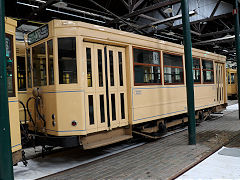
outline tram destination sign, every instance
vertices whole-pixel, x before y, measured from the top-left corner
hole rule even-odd
[[[43,39],[48,37],[49,33],[49,31],[48,24],[47,24],[43,26],[28,34],[28,44],[30,45],[39,41]]]

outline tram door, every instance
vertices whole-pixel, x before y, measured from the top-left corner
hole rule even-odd
[[[217,88],[216,86],[217,92],[217,101],[219,104],[223,104],[224,102],[224,92],[225,94],[224,87],[224,80],[223,75],[224,77],[223,69],[224,71],[224,65],[221,63],[215,63],[216,67],[216,84]]]
[[[120,47],[102,45],[100,44],[88,43],[84,43],[84,48],[85,56],[84,54],[86,72],[85,77],[86,80],[85,87],[86,122],[86,127],[88,132],[93,132],[105,130],[110,130],[119,127],[128,125],[127,98],[126,74],[125,59],[125,49]]]

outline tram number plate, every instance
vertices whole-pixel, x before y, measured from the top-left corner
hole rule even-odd
[[[138,90],[136,91],[135,92],[136,95],[141,95],[142,93],[142,91]]]
[[[49,33],[49,29],[47,24],[43,26],[28,34],[28,44],[30,45],[39,41],[43,39],[48,37]]]

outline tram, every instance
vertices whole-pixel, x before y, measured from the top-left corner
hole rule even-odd
[[[133,133],[150,136],[187,121],[186,74],[184,68],[184,46],[152,38],[95,25],[76,21],[54,20],[27,35],[27,94],[34,94],[29,97],[29,105],[31,118],[30,129],[35,132],[37,140],[48,145],[61,146],[65,147],[79,145],[84,149],[90,149],[125,140],[132,138]],[[226,57],[212,53],[192,48],[193,65],[196,117],[208,111],[214,112],[224,108],[227,102],[226,91],[225,70]]]
[[[228,85],[227,86],[227,96],[232,99],[236,99],[237,95],[237,70],[235,69],[227,68],[226,72],[227,72]]]
[[[16,21],[9,18],[5,18],[6,44],[6,50],[7,72],[7,82],[8,92],[9,114],[10,126],[11,138],[11,142],[13,157],[13,164],[15,164],[20,161],[22,157],[22,153],[21,148],[22,150],[21,141],[20,123],[19,120],[19,104],[18,99],[17,80],[17,76],[16,51],[16,47],[15,34],[17,23]]]

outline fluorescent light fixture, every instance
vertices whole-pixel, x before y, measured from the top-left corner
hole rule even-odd
[[[55,12],[56,13],[68,15],[74,17],[80,18],[82,19],[89,20],[101,23],[105,23],[104,21],[93,19],[81,16],[68,13],[52,9],[46,8],[47,11]],[[17,4],[18,4],[30,7],[39,8],[39,6],[29,4],[20,2],[18,0]]]
[[[170,7],[169,7],[164,10],[163,11],[164,13],[169,14],[173,12],[173,9]]]

